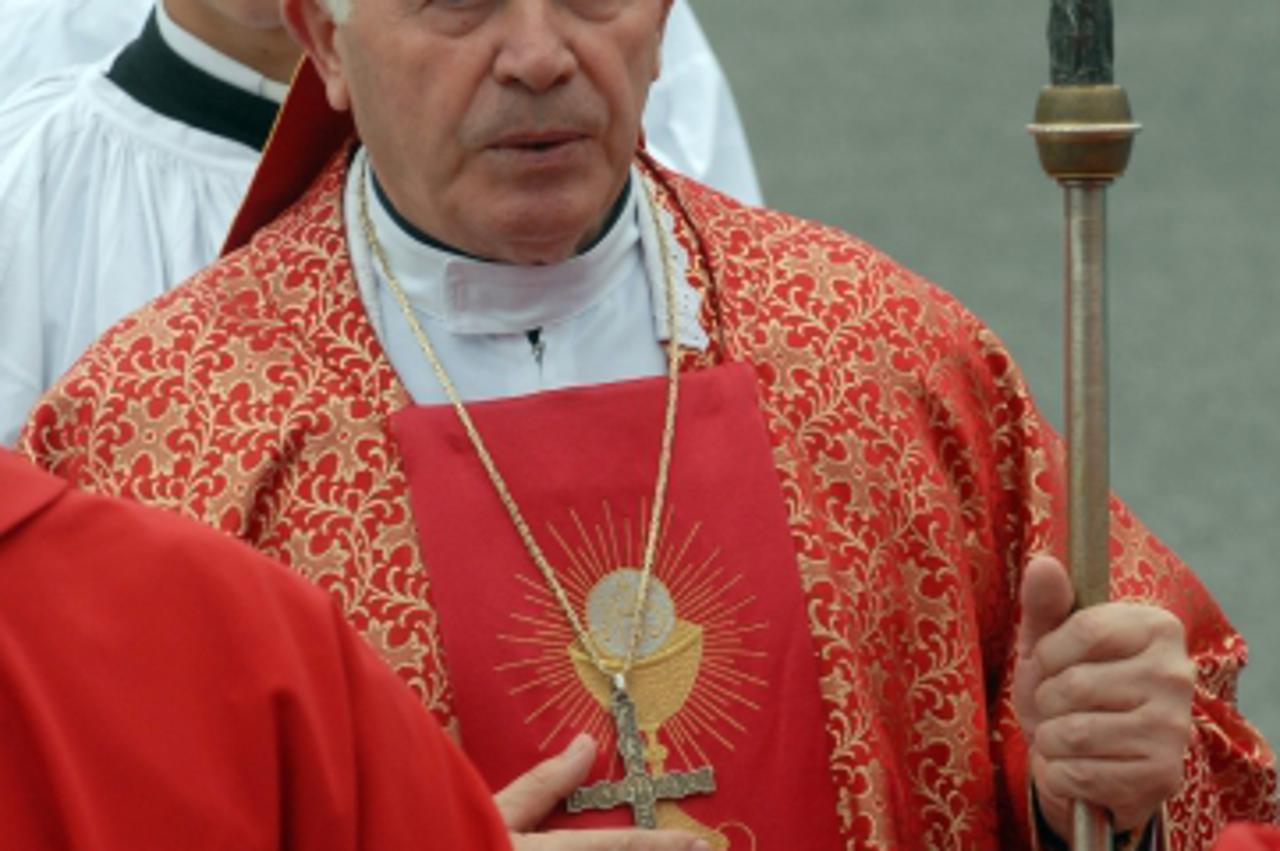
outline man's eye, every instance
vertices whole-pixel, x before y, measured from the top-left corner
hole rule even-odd
[[[499,0],[426,0],[422,10],[431,27],[438,32],[445,35],[458,36],[468,33],[488,16],[495,8]]]
[[[615,16],[634,0],[563,0],[564,4],[580,17],[596,20],[609,19]]]
[[[434,8],[441,11],[470,11],[484,8],[492,5],[495,0],[428,0],[427,5],[428,8]]]

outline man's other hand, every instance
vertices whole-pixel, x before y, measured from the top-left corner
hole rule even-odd
[[[690,834],[678,831],[653,831],[640,829],[563,831],[540,833],[532,832],[564,798],[586,780],[596,756],[596,742],[585,734],[577,737],[563,752],[541,763],[515,780],[495,796],[495,802],[511,834],[513,848],[517,851],[711,851],[706,844]]]
[[[1073,592],[1067,570],[1055,558],[1037,557],[1027,566],[1021,589],[1022,610],[1013,687],[1014,705],[1029,747],[1032,775],[1042,810],[1051,827],[1062,837],[1069,836],[1071,801],[1081,800],[1110,809],[1117,832],[1142,829],[1164,800],[1178,791],[1182,783],[1184,753],[1190,741],[1194,667],[1186,651],[1183,625],[1173,614],[1153,606],[1116,602],[1073,612]]]

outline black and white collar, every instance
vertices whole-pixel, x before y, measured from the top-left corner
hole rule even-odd
[[[151,109],[174,120],[262,151],[268,138],[286,87],[265,78],[259,73],[218,52],[182,29],[165,13],[162,3],[157,3],[141,34],[121,51],[107,71],[107,77],[131,97]]]

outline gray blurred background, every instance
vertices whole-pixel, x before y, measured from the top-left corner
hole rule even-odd
[[[1114,486],[1154,530],[1194,567],[1251,645],[1252,661],[1241,682],[1243,708],[1274,744],[1280,744],[1280,416],[1280,4],[1275,0],[1121,0],[1116,4],[1117,80],[1127,88],[1143,129],[1129,173],[1110,191]],[[925,0],[693,0],[693,6],[732,80],[769,205],[854,231],[958,295],[1006,340],[1052,421],[1060,426],[1061,191],[1041,173],[1026,127],[1039,87],[1048,80],[1047,0],[987,0],[981,3]]]

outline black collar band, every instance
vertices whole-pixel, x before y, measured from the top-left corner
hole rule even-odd
[[[252,94],[214,77],[187,62],[163,40],[153,9],[140,36],[123,49],[107,73],[107,77],[135,100],[166,117],[219,136],[237,141],[261,151],[267,141],[279,107],[269,99]]]
[[[377,198],[393,221],[408,235],[416,241],[427,246],[456,256],[483,262],[494,262],[462,250],[443,242],[418,228],[400,213],[385,193],[376,174],[371,172],[374,191]],[[622,191],[612,207],[601,230],[586,247],[577,253],[585,254],[598,245],[616,225],[626,208],[631,190],[631,179],[629,175]]]

